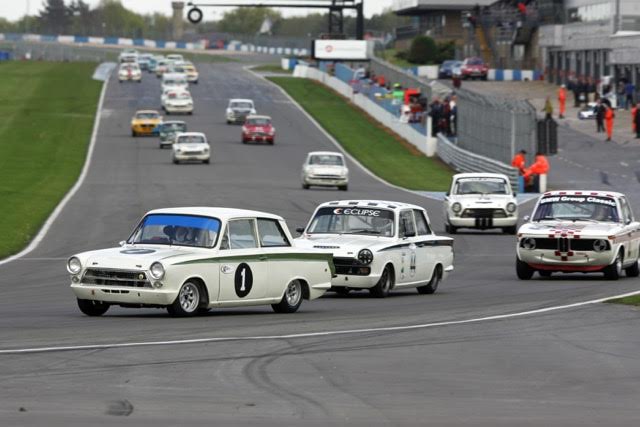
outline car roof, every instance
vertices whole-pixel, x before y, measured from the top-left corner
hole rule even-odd
[[[564,195],[575,196],[589,196],[610,197],[617,198],[621,197],[625,197],[623,193],[608,191],[579,190],[558,190],[554,191],[549,191],[544,193],[541,197],[552,196],[560,196]]]
[[[280,216],[269,213],[251,210],[217,207],[176,207],[174,208],[169,208],[157,209],[147,212],[147,215],[152,214],[178,214],[199,215],[213,217],[223,220],[227,220],[235,218],[258,217],[279,220],[284,220]]]
[[[156,110],[137,110],[135,114],[144,113],[154,113],[159,115],[160,113]]]
[[[454,181],[460,178],[501,178],[505,179],[509,182],[509,177],[503,174],[493,173],[461,173],[459,174],[455,174],[452,179]]]
[[[185,74],[183,73],[166,73],[164,74],[163,75],[163,80],[174,78],[174,79],[181,78],[186,78]]]
[[[177,135],[177,137],[184,136],[201,136],[205,138],[206,140],[206,136],[204,133],[200,132],[182,132]]]
[[[314,151],[308,153],[308,156],[315,155],[332,155],[344,157],[342,153],[338,152],[326,151]]]
[[[271,120],[271,117],[266,115],[249,115],[248,117],[247,115],[247,120],[252,119],[266,119]]]
[[[382,208],[397,211],[407,208],[425,210],[422,207],[415,205],[400,202],[376,200],[339,200],[335,201],[331,201],[323,203],[317,207],[344,206],[367,208]]]
[[[230,104],[232,102],[249,102],[253,103],[253,100],[249,99],[233,98],[229,100]]]

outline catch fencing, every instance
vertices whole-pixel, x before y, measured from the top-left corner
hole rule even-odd
[[[58,43],[45,43],[22,41],[0,41],[0,50],[9,52],[12,59],[24,59],[48,61],[72,62],[76,61],[91,62],[116,62],[121,48],[106,48],[78,45],[70,45]]]
[[[463,89],[456,90],[458,111],[457,144],[462,149],[505,163],[510,164],[511,160],[516,152],[522,149],[526,150],[531,157],[535,153],[537,144],[536,133],[536,110],[527,100],[518,100],[478,93]]]
[[[379,58],[373,57],[370,61],[370,70],[377,76],[384,76],[386,81],[391,84],[399,83],[405,88],[419,88],[422,94],[426,94],[428,98],[438,97],[442,98],[451,92],[451,88],[435,80],[429,81],[414,75],[403,69]]]

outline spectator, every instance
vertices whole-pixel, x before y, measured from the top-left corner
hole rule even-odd
[[[526,168],[526,150],[522,149],[514,156],[512,160],[511,165],[519,170],[520,175],[524,175]]]
[[[456,99],[455,95],[451,97],[450,106],[450,132],[451,136],[455,136],[457,133],[457,106]]]
[[[636,104],[635,113],[633,116],[633,122],[635,130],[636,136],[636,138],[640,138],[640,103]]]
[[[616,88],[616,104],[617,108],[621,108],[624,104],[625,98],[625,84],[626,80],[622,79],[623,80],[618,81]]]
[[[635,133],[637,132],[637,129],[635,120],[638,109],[638,105],[640,104],[634,104],[631,110],[631,118],[632,128],[632,132]]]
[[[612,139],[615,115],[613,110],[610,106],[605,104],[605,115],[604,115],[606,127],[607,136],[607,140],[605,141],[611,141]]]
[[[550,97],[546,97],[545,104],[542,110],[545,114],[545,120],[550,120],[552,119],[553,111],[553,107],[551,102]]]
[[[432,120],[432,129],[431,136],[435,138],[440,131],[441,131],[440,127],[440,122],[442,114],[442,107],[440,101],[436,97],[430,105],[429,115]]]
[[[579,91],[577,82],[574,78],[570,78],[568,82],[568,89],[573,93],[574,97],[574,107],[579,107]]]
[[[584,102],[586,106],[588,103],[589,84],[587,83],[586,79],[582,78],[580,78],[579,87],[579,101],[580,105]]]
[[[625,84],[625,110],[628,110],[630,106],[634,104],[634,101],[635,85],[630,81]]]
[[[558,91],[559,111],[559,117],[560,119],[564,118],[564,114],[566,109],[566,91],[565,86],[566,85],[562,84]]]
[[[598,99],[595,114],[596,121],[597,127],[597,133],[603,132],[605,131],[604,126],[605,106],[601,99]]]

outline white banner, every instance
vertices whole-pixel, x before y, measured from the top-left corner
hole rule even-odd
[[[368,60],[367,47],[367,42],[363,40],[314,40],[314,58],[321,60]]]

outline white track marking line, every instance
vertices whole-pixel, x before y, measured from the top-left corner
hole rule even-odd
[[[84,164],[80,176],[71,189],[68,191],[49,216],[34,238],[26,248],[16,254],[2,260],[0,260],[0,266],[21,258],[36,249],[42,241],[53,224],[71,199],[76,193],[82,185],[88,173],[91,162],[100,122],[102,112],[102,108],[109,79],[109,76],[104,82],[100,95],[95,117],[91,138]]]
[[[400,326],[343,330],[300,333],[277,335],[222,337],[140,342],[130,342],[99,344],[77,345],[7,349],[0,350],[0,355],[9,354],[41,353],[125,348],[159,346],[202,344],[218,342],[276,340],[285,340],[320,337],[363,334],[379,332],[402,332],[410,330],[425,329],[429,328],[470,324],[498,320],[503,320],[576,308],[601,303],[607,300],[639,295],[640,290],[628,293],[581,302],[514,313],[459,320]]]

